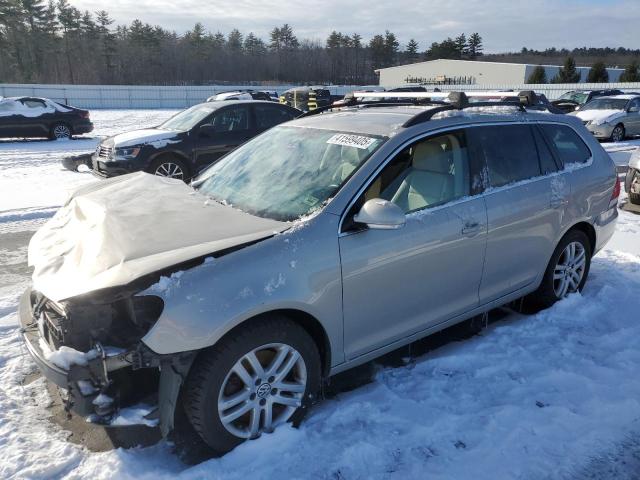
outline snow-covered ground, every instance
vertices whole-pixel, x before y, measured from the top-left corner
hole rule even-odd
[[[178,459],[167,441],[151,447],[93,453],[66,440],[68,434],[47,420],[50,399],[41,379],[28,384],[23,380],[36,369],[21,344],[15,312],[19,295],[29,282],[25,248],[31,235],[62,203],[69,189],[96,180],[89,174],[64,171],[58,161],[66,154],[93,150],[99,136],[157,124],[172,111],[93,111],[96,132],[82,139],[56,142],[38,141],[0,142],[0,478],[216,478],[225,479],[264,478],[373,479],[377,478],[496,479],[638,478],[640,470],[640,314],[640,216],[621,210],[617,232],[608,247],[594,258],[590,278],[582,295],[575,295],[538,314],[527,316],[512,312],[475,337],[447,345],[396,367],[378,366],[373,382],[319,403],[299,429],[285,428],[243,445],[221,459],[210,459],[196,466],[187,466]]]

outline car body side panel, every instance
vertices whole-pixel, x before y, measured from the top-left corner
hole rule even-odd
[[[179,278],[174,277],[167,289],[151,288],[148,292],[162,297],[165,303],[164,311],[156,323],[143,339],[144,343],[156,353],[164,354],[205,348],[214,344],[235,326],[262,313],[283,309],[299,310],[316,318],[325,330],[331,346],[331,365],[344,361],[343,344],[342,293],[337,233],[339,217],[323,213],[292,230],[223,256],[182,273]]]

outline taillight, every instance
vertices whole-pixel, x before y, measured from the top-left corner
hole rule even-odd
[[[617,175],[616,174],[615,182],[613,190],[610,201],[610,207],[612,207],[617,204],[621,191],[621,188],[620,181]]]

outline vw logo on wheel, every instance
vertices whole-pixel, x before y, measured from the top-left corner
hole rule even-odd
[[[257,396],[260,398],[262,398],[266,396],[270,393],[272,388],[270,384],[268,383],[262,383],[258,388],[256,392]]]

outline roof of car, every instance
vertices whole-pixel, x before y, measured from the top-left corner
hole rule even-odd
[[[619,99],[624,99],[629,100],[634,99],[640,97],[640,95],[634,94],[620,94],[616,95],[612,95],[604,97],[600,97],[600,98],[604,99],[606,98]]]
[[[211,110],[219,109],[224,106],[230,105],[249,104],[259,104],[278,105],[282,105],[272,101],[265,100],[243,99],[240,100],[222,100],[206,102],[201,103],[193,106],[203,106],[207,107]]]
[[[337,111],[308,116],[294,120],[287,124],[296,126],[391,137],[406,129],[402,126],[407,120],[424,111],[435,108],[434,106],[381,106],[373,108],[351,107],[341,109]],[[510,111],[509,106],[493,108],[492,107],[468,108],[460,111],[452,110],[443,113],[441,117],[436,117],[432,120],[424,123],[436,128],[447,125],[472,123],[479,121],[495,122],[500,121],[521,121],[524,115],[530,120],[552,119],[570,123],[575,122],[564,115],[531,112],[523,113]]]

